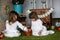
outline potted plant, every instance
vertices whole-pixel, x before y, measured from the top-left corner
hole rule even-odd
[[[24,34],[27,36],[31,36],[32,34],[31,26],[27,26],[28,30],[28,32],[24,31]]]

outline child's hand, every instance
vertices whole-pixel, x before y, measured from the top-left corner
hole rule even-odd
[[[24,29],[25,32],[28,32],[28,30],[26,26]]]
[[[30,29],[28,29],[28,31],[33,31]]]
[[[42,31],[41,29],[38,33],[40,36],[42,32]]]

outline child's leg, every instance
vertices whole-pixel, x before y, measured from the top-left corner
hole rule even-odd
[[[49,34],[49,31],[46,30],[48,29],[44,26],[43,25],[43,30],[41,36],[45,36]]]
[[[9,34],[4,34],[5,37],[14,37]]]
[[[11,33],[4,33],[4,36],[9,37],[18,37],[22,34],[21,33],[17,33],[13,32],[14,33],[9,32]]]
[[[41,36],[45,36],[49,34],[49,31],[43,31],[41,35]]]
[[[54,34],[55,32],[53,30],[49,30],[49,34]]]
[[[43,31],[47,31],[47,30],[46,26],[43,26]]]
[[[32,33],[33,36],[41,36],[37,33]]]
[[[49,34],[53,34],[56,33],[52,30],[49,30],[49,32],[45,26],[43,26],[44,30],[43,28],[44,33],[45,31]]]

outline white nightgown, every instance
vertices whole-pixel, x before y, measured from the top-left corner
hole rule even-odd
[[[8,22],[8,19],[6,22],[6,28],[5,32],[7,32],[3,34],[7,37],[17,37],[21,35],[21,33],[19,33],[18,29],[17,31],[17,26],[23,30],[27,31],[27,28],[22,25],[22,24],[17,21],[10,25]]]
[[[37,21],[32,21],[32,26],[31,27],[32,31],[32,35],[35,36],[44,36],[49,34],[53,34],[55,32],[51,30],[47,31],[46,27],[43,25],[42,26],[42,21],[39,19],[35,20]],[[38,33],[41,29],[42,31],[41,35],[38,34]]]

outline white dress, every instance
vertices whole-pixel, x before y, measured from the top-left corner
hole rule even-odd
[[[51,30],[47,31],[46,27],[43,25],[42,26],[42,21],[39,19],[35,20],[37,21],[32,21],[32,26],[31,27],[32,31],[32,35],[35,36],[44,36],[49,34],[53,34],[55,32]],[[38,34],[38,33],[41,29],[42,31],[41,35]]]
[[[17,37],[21,35],[21,33],[19,33],[18,29],[17,31],[17,26],[23,30],[27,31],[27,28],[22,25],[22,24],[17,21],[10,25],[8,22],[8,19],[6,22],[6,28],[5,32],[7,32],[3,34],[7,37]]]

